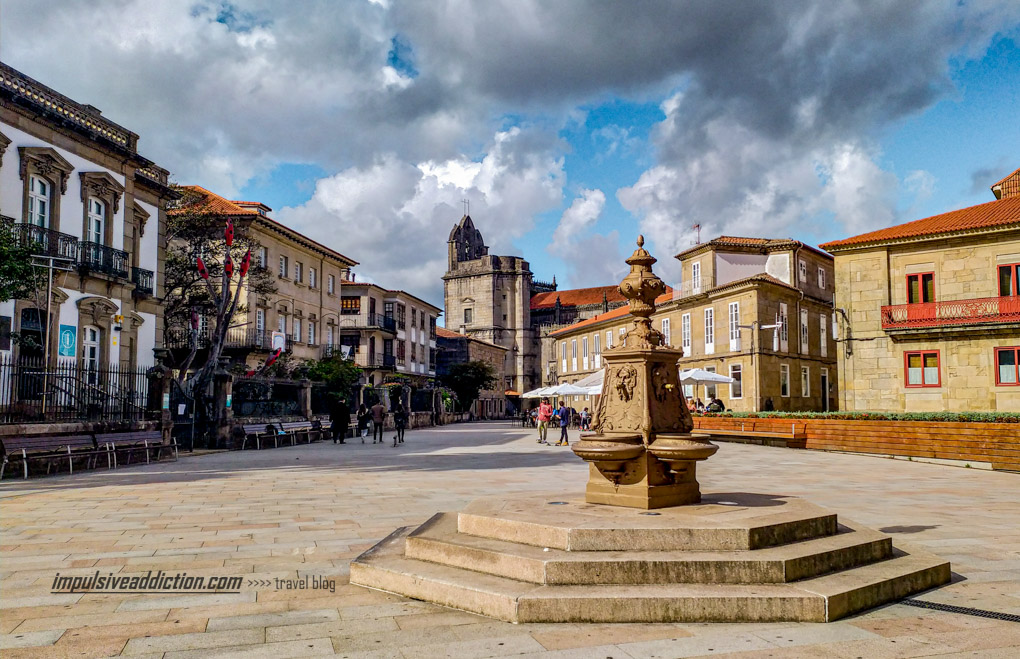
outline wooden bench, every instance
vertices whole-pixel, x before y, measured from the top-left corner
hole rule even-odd
[[[92,466],[99,454],[99,449],[92,434],[76,434],[78,435],[10,437],[0,441],[0,450],[4,454],[0,466],[0,480],[11,457],[20,457],[22,461],[24,478],[28,479],[28,461],[34,459],[47,460],[47,475],[56,460],[68,459],[69,473],[73,473],[73,460],[82,457],[87,459],[87,465]]]
[[[113,468],[118,466],[118,453],[127,453],[127,464],[130,464],[132,455],[138,451],[144,452],[146,464],[150,463],[151,452],[154,451],[156,461],[161,460],[164,449],[173,452],[175,462],[178,457],[175,439],[168,445],[162,444],[162,432],[158,430],[150,430],[146,431],[135,431],[100,433],[95,435],[96,443],[100,451],[105,451],[112,456]]]
[[[777,446],[787,446],[790,441],[799,442],[806,438],[806,433],[802,426],[799,431],[795,423],[790,423],[790,432],[784,432],[772,430],[755,430],[756,425],[753,420],[742,422],[739,430],[735,428],[719,429],[695,428],[691,433],[698,434],[703,434],[718,437],[731,438],[738,442],[742,438],[748,439],[752,443],[760,443]],[[764,441],[758,442],[753,441],[759,438]],[[768,440],[784,440],[782,441],[770,441]]]
[[[272,423],[267,424],[263,423],[254,423],[242,425],[244,436],[241,443],[241,450],[244,450],[248,441],[253,440],[257,450],[262,450],[262,441],[272,439],[274,443],[274,447],[278,446],[278,434],[276,425]]]
[[[280,426],[285,436],[290,436],[292,445],[296,444],[299,438],[303,437],[306,444],[311,442],[311,436],[313,425],[311,421],[303,421],[283,422]]]

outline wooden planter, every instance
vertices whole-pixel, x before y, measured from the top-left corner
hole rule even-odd
[[[766,432],[789,433],[794,429],[799,437],[803,432],[803,439],[787,442],[788,447],[800,448],[988,463],[995,469],[1020,471],[1020,424],[998,423],[885,420],[854,420],[818,419],[695,417],[695,429],[732,430],[736,438],[743,432]]]

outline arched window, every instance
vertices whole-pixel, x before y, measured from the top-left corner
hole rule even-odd
[[[82,362],[83,372],[86,382],[90,384],[98,384],[98,374],[101,364],[101,331],[98,327],[92,326],[84,326],[82,329]]]
[[[101,201],[93,197],[88,198],[88,208],[86,241],[102,245],[105,243],[105,231],[106,205]]]
[[[49,229],[51,184],[43,178],[34,175],[30,177],[28,199],[29,209],[28,211],[29,223],[36,226]]]

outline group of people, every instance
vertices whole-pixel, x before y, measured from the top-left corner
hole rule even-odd
[[[388,411],[381,401],[369,408],[363,402],[356,413],[357,433],[363,444],[371,426],[373,438],[373,443],[384,443],[384,428]],[[344,402],[340,400],[331,411],[330,415],[331,425],[331,433],[334,443],[344,444],[350,421],[350,415]],[[404,442],[404,437],[409,418],[409,414],[402,402],[397,402],[393,415],[395,433],[392,446],[395,447]]]
[[[548,427],[560,427],[560,436],[555,446],[569,446],[568,428],[572,419],[576,413],[572,408],[568,408],[564,402],[560,400],[558,408],[554,408],[548,398],[543,398],[539,406],[532,412],[539,434],[539,438],[537,443],[549,445],[548,439]],[[580,426],[582,430],[590,430],[591,418],[587,407],[580,414]]]
[[[718,413],[725,412],[726,408],[722,401],[717,397],[711,399],[707,406],[700,398],[695,399],[690,397],[687,401],[688,409],[691,413]]]

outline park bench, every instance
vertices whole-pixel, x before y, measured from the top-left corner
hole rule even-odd
[[[70,473],[73,473],[73,462],[75,458],[85,458],[89,466],[93,465],[100,452],[92,434],[76,434],[78,435],[8,437],[0,441],[0,450],[3,456],[0,466],[0,480],[11,457],[21,458],[24,478],[28,478],[28,460],[45,460],[47,464],[47,475],[57,461],[67,460]]]
[[[105,451],[112,459],[114,469],[118,466],[118,453],[128,455],[126,464],[130,464],[132,456],[140,450],[144,455],[146,464],[150,463],[150,459],[154,453],[156,462],[161,459],[164,450],[173,453],[175,461],[178,457],[175,439],[168,445],[162,444],[162,432],[158,430],[150,430],[146,431],[127,431],[95,434],[96,443],[100,451]]]
[[[280,426],[285,436],[290,436],[292,445],[295,445],[303,437],[305,443],[311,443],[311,436],[313,429],[313,425],[312,421],[305,420],[303,421],[283,422]]]
[[[245,449],[248,441],[252,441],[257,450],[262,450],[262,441],[272,439],[275,447],[278,447],[278,437],[277,426],[272,423],[251,423],[242,425],[244,436],[241,443],[241,450]]]
[[[746,439],[748,443],[757,443],[775,446],[787,446],[791,442],[799,442],[804,440],[806,436],[803,426],[798,430],[796,423],[791,423],[789,432],[773,430],[774,424],[762,424],[770,430],[756,430],[756,422],[751,420],[741,422],[739,429],[735,428],[717,429],[695,428],[692,432],[696,434],[703,434],[739,442]]]

